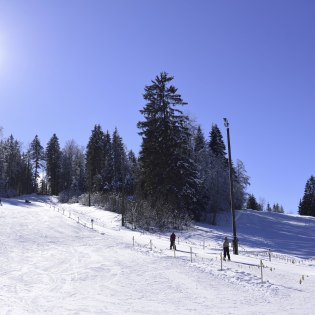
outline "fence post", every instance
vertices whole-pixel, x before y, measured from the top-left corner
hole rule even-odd
[[[178,245],[179,243],[179,235],[178,237]]]
[[[223,261],[222,257],[222,253],[220,253],[221,269],[221,272],[223,270],[222,265]]]
[[[269,248],[269,254],[268,252],[269,256],[269,260],[271,263],[271,252]]]
[[[263,264],[262,260],[260,260],[261,274],[261,283],[263,283]]]
[[[192,263],[192,247],[190,247],[191,260]]]
[[[91,226],[93,230],[93,225],[94,221],[95,220],[91,219]]]
[[[174,256],[175,259],[176,257],[176,253],[175,246],[173,246]]]

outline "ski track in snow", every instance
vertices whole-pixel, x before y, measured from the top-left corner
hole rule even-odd
[[[0,314],[164,314],[168,313],[185,314],[311,314],[312,306],[303,301],[312,301],[315,291],[315,268],[313,263],[306,260],[299,264],[275,258],[270,262],[266,256],[255,256],[248,247],[242,256],[232,256],[232,262],[223,262],[222,271],[219,256],[221,244],[216,237],[222,238],[223,234],[218,233],[215,238],[208,237],[204,249],[202,241],[208,231],[183,232],[174,257],[174,252],[169,250],[168,235],[144,233],[121,228],[119,215],[77,205],[50,205],[34,198],[29,206],[19,202],[7,202],[0,209],[1,230],[0,235]],[[261,271],[258,267],[260,259],[263,259],[264,282],[261,283]],[[298,281],[302,275],[306,276],[302,285]],[[193,248],[192,262],[190,262],[190,247]],[[95,226],[91,229],[90,218],[93,218]],[[135,248],[132,243],[132,237],[135,237]],[[79,215],[81,224],[76,223]]]

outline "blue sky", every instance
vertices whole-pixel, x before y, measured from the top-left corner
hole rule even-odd
[[[313,134],[315,95],[315,2],[305,0],[223,1],[178,1],[170,0],[150,1],[146,0],[70,1],[0,0],[0,124],[3,128],[3,136],[7,138],[11,134],[27,146],[37,133],[44,147],[54,132],[58,136],[62,146],[69,140],[73,139],[82,146],[86,145],[95,124],[101,124],[102,128],[111,132],[117,127],[127,147],[138,153],[141,141],[136,124],[142,117],[138,111],[145,105],[142,95],[145,87],[160,71],[166,71],[175,77],[173,82],[188,105],[184,109],[199,123],[207,137],[213,122],[218,125],[225,137],[223,117],[229,118],[233,161],[239,159],[243,161],[251,181],[248,191],[272,204],[276,202],[282,204],[286,212],[296,212],[299,201],[303,194],[306,181],[315,172]]]

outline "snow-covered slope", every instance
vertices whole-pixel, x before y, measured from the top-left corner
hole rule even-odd
[[[120,215],[78,205],[54,205],[50,199],[33,196],[29,205],[22,199],[4,199],[0,212],[0,314],[207,314],[311,314],[314,307],[313,299],[315,292],[315,261],[310,258],[314,256],[315,219],[255,212],[238,212],[237,217],[238,236],[240,240],[240,255],[231,257],[233,261],[221,263],[220,257],[222,240],[225,235],[230,235],[230,225],[217,227],[197,226],[190,231],[178,232],[177,249],[175,253],[169,250],[168,232],[151,234],[120,228]],[[268,247],[272,250],[271,262],[268,255]],[[261,261],[264,268],[258,267]],[[93,230],[91,224],[93,218]]]
[[[246,210],[236,211],[236,222],[237,234],[241,247],[257,248],[274,251],[285,254],[292,255],[302,258],[306,258],[315,257],[315,217],[305,217],[297,215],[291,215],[254,211]],[[230,235],[232,226],[230,213],[226,213],[219,222],[222,227],[217,229]]]

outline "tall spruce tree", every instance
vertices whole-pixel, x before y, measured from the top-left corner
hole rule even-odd
[[[229,176],[229,168],[228,159],[226,156],[226,149],[221,132],[217,125],[213,123],[210,133],[210,139],[208,144],[210,164],[208,187],[210,198],[210,211],[212,212],[213,222],[214,225],[216,220],[216,215],[219,210],[225,210],[230,207]],[[238,160],[235,168],[232,161],[233,182],[234,204],[236,209],[240,209],[245,205],[246,197],[246,187],[250,184],[249,177],[246,173],[245,167],[242,161]]]
[[[51,195],[58,195],[60,191],[61,168],[61,160],[62,154],[60,148],[59,140],[55,133],[53,135],[48,142],[46,149],[45,155],[46,157],[46,167],[47,177],[49,188],[49,190]]]
[[[207,179],[209,164],[209,156],[207,148],[207,144],[202,130],[200,126],[198,126],[194,138],[194,159],[197,166],[198,178],[199,182],[198,189],[196,196],[198,213],[196,219],[201,221],[205,221],[207,214],[206,214],[209,201],[209,194],[207,190]]]
[[[144,121],[138,122],[137,126],[141,131],[142,141],[140,155],[141,186],[144,197],[150,201],[153,206],[157,202],[167,202],[174,210],[174,212],[179,211],[185,212],[194,211],[197,181],[197,176],[196,167],[192,159],[191,136],[188,126],[189,119],[178,107],[183,106],[187,104],[177,92],[177,88],[170,84],[174,78],[163,72],[154,79],[151,85],[145,86],[144,98],[147,103],[140,112],[144,117]]]
[[[209,197],[209,204],[208,206],[210,218],[210,223],[215,225],[217,218],[217,213],[220,211],[229,209],[230,205],[229,180],[229,174],[228,161],[226,157],[226,149],[221,132],[217,125],[213,124],[211,128],[209,141],[208,144],[208,148],[209,164],[206,184],[207,190]]]
[[[6,183],[5,165],[5,151],[4,142],[1,138],[0,143],[0,195],[5,195]],[[1,132],[1,128],[0,126],[0,130]]]
[[[124,190],[125,188],[125,181],[127,173],[127,158],[122,139],[120,136],[117,128],[115,128],[112,139],[112,143],[113,165],[113,182],[112,184],[114,191],[118,191],[121,192],[123,188]]]
[[[227,161],[226,154],[226,148],[223,139],[222,134],[220,130],[216,124],[213,124],[210,132],[210,136],[209,147],[210,151],[214,154],[214,156],[221,158],[226,161]]]
[[[104,142],[104,165],[103,172],[102,176],[103,178],[104,188],[103,186],[104,191],[112,191],[113,189],[114,176],[113,155],[112,141],[109,132],[107,131],[105,135]]]
[[[249,194],[248,196],[246,208],[249,209],[255,210],[259,210],[260,207],[254,195],[253,194]]]
[[[134,194],[136,187],[137,182],[137,178],[139,174],[139,170],[138,161],[133,151],[131,150],[130,150],[127,155],[127,161],[128,165],[127,170],[128,170],[125,181],[126,183],[126,193],[129,195],[134,195]]]
[[[21,143],[14,138],[11,134],[10,137],[4,141],[3,150],[4,148],[4,168],[5,188],[6,194],[11,195],[15,195],[19,193],[21,169],[21,162],[22,157],[21,150]]]
[[[299,208],[299,215],[315,216],[315,177],[311,176],[307,181],[305,186],[304,193],[302,200],[300,201]]]
[[[30,156],[28,152],[27,153],[23,153],[21,157],[21,163],[19,169],[19,184],[18,193],[21,194],[28,194],[34,192],[34,181],[33,183],[34,178],[32,172],[32,165]]]
[[[200,152],[205,149],[206,145],[206,142],[205,137],[202,131],[201,126],[198,126],[194,140],[194,150],[195,154],[199,154],[197,153]]]
[[[33,192],[32,177],[32,169],[30,161],[30,157],[28,153],[21,153],[21,143],[14,138],[12,134],[8,139],[4,139],[0,141],[0,195],[14,196],[15,195],[24,194]]]
[[[86,155],[86,169],[87,185],[89,192],[97,192],[102,191],[104,187],[103,178],[104,169],[105,161],[105,136],[100,125],[95,125],[91,135],[87,146]]]
[[[45,155],[44,149],[41,144],[38,135],[36,135],[32,142],[31,142],[29,150],[29,154],[31,161],[33,165],[33,183],[34,191],[38,193],[38,179],[40,176],[39,172],[40,170],[43,166],[43,162]]]
[[[85,186],[85,156],[82,148],[77,145],[74,140],[70,140],[72,141],[68,141],[62,151],[61,174],[61,188],[60,201],[67,202],[71,198],[79,196],[84,190]]]

